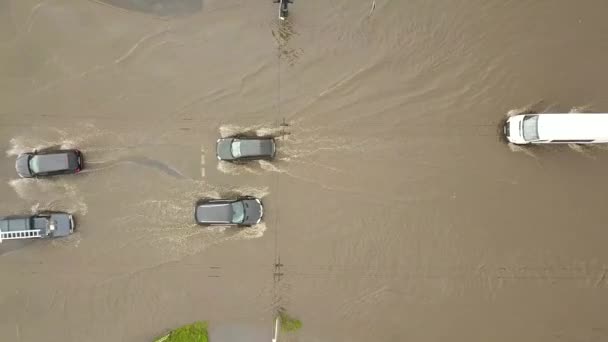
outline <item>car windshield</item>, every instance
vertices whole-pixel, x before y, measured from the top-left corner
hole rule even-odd
[[[231,145],[231,155],[232,153],[233,157],[238,158],[242,156],[241,151],[241,142],[238,140],[234,140]]]
[[[240,201],[231,204],[233,213],[232,219],[232,223],[241,223],[244,221],[245,215],[245,211],[243,203]]]
[[[538,132],[538,117],[539,116],[536,115],[532,116],[526,116],[523,121],[523,138],[527,141],[534,141],[539,139]]]
[[[40,171],[41,170],[39,160],[40,162],[40,158],[37,158],[37,156],[34,156],[30,158],[29,163],[29,167],[32,173],[39,173]]]

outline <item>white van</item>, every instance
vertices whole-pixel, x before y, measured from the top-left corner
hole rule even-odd
[[[581,113],[570,113],[568,114],[527,114],[517,115],[509,118],[504,127],[504,133],[508,141],[515,144],[570,143],[582,144],[591,143],[608,143],[608,113],[591,114]]]

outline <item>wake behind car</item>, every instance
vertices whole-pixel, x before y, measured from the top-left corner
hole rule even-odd
[[[270,137],[231,137],[229,138],[221,138],[217,140],[217,149],[216,153],[218,160],[237,162],[241,161],[260,160],[270,160],[274,158],[276,153],[276,146],[274,138]]]
[[[195,214],[195,219],[198,224],[203,225],[222,225],[251,226],[260,223],[263,216],[263,206],[261,200],[253,197],[242,197],[235,199],[206,199],[200,200],[196,203]]]
[[[73,215],[62,212],[42,212],[34,215],[20,215],[0,217],[0,243],[3,240],[29,239],[38,238],[55,238],[68,236],[74,232],[75,225]]]
[[[80,172],[83,167],[83,159],[82,154],[79,150],[73,149],[67,150],[54,150],[36,151],[21,154],[17,157],[15,169],[21,178],[44,177],[65,174],[72,174]]]

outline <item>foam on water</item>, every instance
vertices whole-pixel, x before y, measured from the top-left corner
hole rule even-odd
[[[592,106],[590,104],[586,104],[588,105],[576,106],[572,107],[569,111],[569,113],[588,113],[592,110]]]
[[[30,152],[34,150],[40,150],[45,149],[51,147],[60,147],[73,145],[75,143],[71,140],[67,140],[59,139],[54,140],[48,139],[43,139],[31,137],[27,137],[19,136],[10,139],[10,146],[6,153],[7,156],[17,156],[23,153]]]
[[[212,185],[200,180],[184,179],[176,182],[172,181],[173,187],[167,191],[169,191],[168,198],[174,198],[182,202],[187,201],[192,202],[199,198],[216,198],[220,195],[216,186]]]
[[[255,130],[255,127],[247,127],[245,130],[243,127],[230,124],[226,125],[224,125],[220,126],[219,131],[221,137],[224,138],[233,136],[239,134],[243,131],[250,131]]]
[[[512,109],[507,112],[506,116],[509,117],[515,116],[521,114],[521,109]]]
[[[7,183],[15,190],[19,197],[25,200],[34,200],[43,197],[53,199],[58,199],[66,196],[75,197],[77,192],[76,187],[72,184],[66,182],[47,179],[23,178],[11,180]]]
[[[128,212],[141,213],[113,219],[111,225],[114,229],[127,232],[135,237],[134,243],[151,245],[162,253],[164,258],[172,260],[181,258],[201,252],[210,246],[229,241],[244,240],[262,237],[267,227],[263,224],[247,228],[239,228],[231,226],[221,226],[205,227],[197,225],[194,220],[194,208],[197,198],[220,198],[234,195],[247,195],[262,198],[268,194],[268,188],[234,188],[219,190],[207,185],[203,190],[193,190],[186,192],[177,192],[168,195],[170,199],[147,199],[129,208]]]
[[[250,174],[260,174],[263,172],[273,172],[282,173],[286,171],[279,166],[277,162],[272,162],[264,160],[259,160],[244,164],[236,164],[228,162],[223,161],[219,161],[217,165],[217,169],[221,172],[227,174],[233,175]],[[278,161],[284,161],[286,160],[280,159]]]
[[[315,165],[332,172],[342,172],[337,168],[331,165],[326,165],[316,162],[314,157],[322,154],[342,152],[362,152],[371,145],[366,142],[353,143],[343,138],[324,135],[321,128],[302,128],[291,126],[268,127],[256,126],[243,127],[234,125],[225,125],[220,128],[220,135],[225,136],[238,135],[275,136],[277,145],[277,155],[273,161],[262,160],[248,163],[238,164],[220,161],[216,167],[220,172],[231,175],[271,173],[283,173],[294,176],[294,172],[290,166],[296,164]]]
[[[82,215],[86,215],[88,211],[88,207],[78,189],[74,184],[63,181],[52,181],[45,179],[15,179],[8,182],[20,198],[26,201],[33,202],[31,209],[33,213],[42,210],[63,211]]]
[[[284,127],[261,127],[255,130],[257,136],[263,137],[267,137],[271,136],[274,137],[278,137],[282,135],[284,131]]]
[[[322,137],[309,137],[305,139],[292,139],[279,142],[278,153],[278,157],[287,160],[302,159],[317,155],[324,153],[329,153],[353,151],[358,151],[362,150],[362,144],[353,144],[344,140],[345,139]]]
[[[31,212],[34,213],[42,211],[58,211],[65,212],[76,215],[80,215],[85,216],[88,212],[88,208],[87,204],[76,196],[66,196],[65,198],[48,201],[43,201],[35,203],[31,208]]]
[[[150,245],[158,249],[167,259],[176,260],[199,253],[212,246],[228,242],[256,239],[261,238],[266,230],[266,225],[262,223],[252,227],[243,228],[233,227],[203,227],[195,225],[185,226],[178,229],[167,229],[162,232],[158,231],[155,233],[151,234]]]
[[[596,157],[591,154],[591,149],[594,146],[590,145],[583,145],[569,143],[568,146],[571,150],[584,156],[591,159],[597,159]]]
[[[530,104],[529,104],[523,107],[517,108],[512,109],[507,112],[507,117],[510,117],[522,114],[529,114],[539,112],[538,107],[545,101],[541,100],[540,100],[534,103]]]
[[[253,163],[245,164],[237,164],[229,162],[223,161],[218,161],[217,166],[218,171],[227,174],[234,175],[238,175],[246,173],[255,174],[261,173],[254,167],[252,167]]]
[[[263,124],[247,126],[240,126],[232,124],[228,124],[220,126],[219,131],[221,137],[223,138],[240,135],[246,136],[257,137],[278,137],[284,134],[286,128],[279,125],[273,125]]]
[[[220,190],[220,194],[225,194],[226,197],[231,197],[232,194],[243,196],[253,196],[257,198],[263,199],[265,197],[269,195],[269,188],[265,187],[262,188],[258,187],[253,187],[241,186],[239,187],[228,187]]]
[[[513,152],[522,152],[527,155],[535,159],[539,159],[537,157],[530,149],[525,147],[526,146],[521,146],[516,144],[510,143],[508,143],[509,149]]]
[[[261,169],[265,170],[265,171],[281,173],[286,172],[284,169],[282,169],[275,164],[265,160],[259,160],[258,163]]]
[[[250,227],[242,228],[237,228],[239,229],[237,233],[228,237],[227,239],[228,241],[243,240],[247,240],[261,238],[264,234],[267,229],[266,222],[261,222],[258,224]]]
[[[67,149],[78,149],[84,152],[86,164],[93,163],[114,161],[124,157],[127,152],[142,144],[141,140],[136,134],[124,135],[100,129],[94,125],[89,123],[81,123],[69,131],[64,130],[52,127],[31,129],[33,130],[27,135],[21,135],[10,139],[10,146],[6,152],[6,156],[16,156],[22,153],[52,148]]]

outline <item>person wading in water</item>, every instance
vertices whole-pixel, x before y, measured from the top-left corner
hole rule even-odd
[[[288,14],[288,4],[293,4],[293,0],[273,0],[274,3],[280,3],[280,13],[279,17],[281,20],[285,20],[287,18]]]

